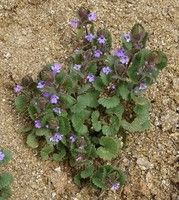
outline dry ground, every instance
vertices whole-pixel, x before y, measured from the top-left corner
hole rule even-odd
[[[0,147],[5,147],[9,149],[13,152],[13,159],[7,168],[14,174],[13,193],[11,200],[59,200],[63,199],[72,200],[96,200],[98,199],[109,200],[179,200],[177,188],[178,181],[177,176],[177,142],[179,123],[179,64],[178,60],[179,54],[179,0],[84,0],[0,0]],[[71,182],[70,169],[66,166],[60,166],[56,163],[47,162],[43,162],[38,159],[37,152],[33,151],[26,146],[23,136],[17,130],[24,125],[24,120],[17,115],[13,108],[14,95],[10,88],[13,84],[9,79],[10,72],[17,82],[26,74],[31,73],[35,76],[41,68],[43,64],[59,61],[65,65],[65,61],[73,50],[74,48],[72,32],[68,25],[68,20],[75,16],[75,11],[82,5],[98,12],[99,19],[98,25],[107,27],[112,31],[116,48],[122,31],[128,31],[135,22],[141,22],[149,32],[150,36],[149,48],[160,48],[167,53],[169,60],[168,68],[163,71],[157,83],[148,91],[147,96],[152,100],[151,120],[152,124],[151,128],[147,133],[130,135],[128,143],[128,146],[116,161],[114,162],[125,170],[128,176],[128,180],[126,185],[122,190],[115,194],[111,192],[101,193],[91,190],[88,186],[80,190]]]

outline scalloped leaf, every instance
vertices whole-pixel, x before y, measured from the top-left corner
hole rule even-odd
[[[52,145],[47,144],[41,149],[40,153],[42,160],[48,160],[49,156],[49,154],[53,153],[54,149],[54,146]]]
[[[88,165],[85,170],[82,171],[81,174],[80,174],[83,179],[85,179],[93,176],[94,172],[94,166],[92,165]]]
[[[16,109],[20,112],[22,112],[26,110],[28,103],[27,97],[23,95],[21,95],[17,97],[15,101],[15,103]]]
[[[12,183],[13,179],[12,175],[10,173],[6,172],[5,172],[1,174],[0,177],[0,191],[3,187],[4,188],[8,186]]]
[[[99,101],[98,99],[99,104],[100,104],[107,108],[113,108],[119,105],[120,101],[118,97],[117,96],[113,96],[113,97],[99,98]]]
[[[100,143],[102,146],[97,149],[97,152],[98,156],[104,160],[110,160],[116,157],[118,154],[120,148],[119,141],[115,141],[117,140],[113,138],[108,136],[107,136],[100,138]]]
[[[34,133],[30,133],[27,137],[27,141],[26,142],[28,146],[34,149],[38,147],[39,145],[38,140],[35,134]]]
[[[101,129],[101,121],[100,123],[99,118],[100,114],[99,111],[94,111],[91,116],[92,125],[95,131],[99,132]]]
[[[71,131],[71,127],[69,119],[66,117],[59,117],[59,123],[60,127],[59,128],[61,133],[65,135],[66,135]]]
[[[45,128],[41,128],[39,129],[35,129],[35,135],[38,136],[46,136],[44,137],[48,136],[51,136],[51,132],[50,129]]]
[[[119,94],[124,100],[128,100],[129,93],[130,93],[128,89],[128,84],[124,82],[124,83],[119,84],[118,88],[117,89],[117,93],[119,93]]]

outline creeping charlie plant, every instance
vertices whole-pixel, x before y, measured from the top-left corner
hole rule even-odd
[[[103,190],[108,189],[115,191],[121,188],[125,181],[125,175],[120,169],[109,164],[111,160],[118,156],[125,142],[127,134],[137,132],[142,132],[149,128],[149,114],[150,104],[143,94],[151,84],[155,82],[159,73],[167,64],[167,57],[161,50],[150,50],[146,48],[146,43],[148,39],[148,34],[141,24],[135,24],[130,32],[123,34],[121,38],[121,46],[115,50],[112,50],[112,39],[111,34],[107,29],[95,28],[94,23],[97,19],[97,14],[81,7],[78,12],[78,18],[70,21],[70,26],[75,30],[79,46],[73,53],[67,70],[66,71],[60,63],[56,63],[45,66],[38,75],[37,80],[34,80],[28,75],[23,78],[21,84],[15,86],[15,92],[18,94],[15,103],[17,110],[22,113],[27,115],[31,120],[31,124],[21,131],[27,135],[27,144],[32,148],[39,148],[42,159],[52,159],[56,161],[65,161],[67,158],[75,173],[74,180],[76,184],[81,185],[88,180],[92,186]]]

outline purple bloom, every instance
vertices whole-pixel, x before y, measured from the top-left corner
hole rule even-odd
[[[37,87],[39,89],[43,89],[45,86],[45,81],[39,81]]]
[[[101,53],[103,52],[99,50],[95,50],[94,55],[95,58],[100,58],[103,53]]]
[[[106,39],[102,34],[98,39],[99,44],[105,44],[106,43]]]
[[[89,82],[91,83],[94,82],[95,78],[95,76],[91,73],[90,72],[87,76],[88,83]]]
[[[52,95],[50,99],[50,102],[53,104],[57,104],[58,102],[59,97],[56,95]]]
[[[85,36],[85,38],[88,42],[92,42],[93,40],[94,38],[95,40],[95,36],[91,33],[89,33],[89,34]]]
[[[75,29],[78,28],[79,24],[79,20],[77,19],[73,19],[69,21],[71,22],[69,23],[71,27]]]
[[[124,48],[120,48],[115,51],[115,55],[119,58],[120,58],[120,62],[123,64],[128,64],[129,60],[129,58],[127,54],[126,53]]]
[[[0,151],[0,161],[3,161],[5,157],[5,155],[1,149]]]
[[[59,73],[60,73],[62,66],[61,64],[57,63],[55,63],[51,68],[53,72],[54,75],[58,74]]]
[[[92,12],[88,14],[88,20],[91,21],[96,21],[97,17],[96,13]]]
[[[126,42],[130,42],[131,40],[131,33],[127,33],[123,35],[123,36],[126,41]]]
[[[120,58],[124,56],[125,56],[125,49],[123,48],[118,48],[115,52],[114,54],[118,57]]]
[[[47,98],[50,97],[50,93],[46,92],[44,92],[43,95],[43,97]]]
[[[120,58],[120,62],[123,64],[128,64],[129,60],[129,57],[126,55]]]
[[[112,69],[111,68],[107,66],[108,67],[103,67],[102,70],[103,73],[107,75],[112,72]]]
[[[143,83],[140,83],[139,88],[139,90],[145,91],[148,87],[147,84]]]
[[[23,87],[22,86],[17,84],[15,87],[15,91],[16,93],[20,93],[22,91]]]
[[[78,71],[81,69],[81,65],[79,64],[75,64],[73,68]]]
[[[53,111],[57,114],[61,114],[61,109],[56,107],[57,108],[53,108]]]
[[[41,121],[39,120],[35,120],[35,127],[39,129],[40,129],[42,125],[41,126]]]
[[[117,183],[113,183],[111,187],[111,190],[115,191],[119,189],[120,187],[120,183],[118,181]]]
[[[77,136],[74,134],[72,134],[69,138],[71,143],[73,143],[77,140]]]
[[[54,143],[58,143],[58,142],[63,140],[63,135],[59,133],[55,133],[50,139],[50,141]]]

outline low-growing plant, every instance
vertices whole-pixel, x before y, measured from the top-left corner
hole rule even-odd
[[[13,179],[11,174],[7,172],[5,172],[0,174],[0,200],[4,200],[8,199],[11,195],[11,189],[10,185],[11,185]],[[6,164],[10,161],[12,156],[11,155],[10,151],[6,150],[0,150],[0,165],[2,165]]]
[[[74,178],[76,184],[81,185],[84,180],[88,180],[95,188],[117,190],[125,183],[125,175],[121,170],[106,163],[117,157],[122,148],[128,133],[141,132],[149,128],[149,114],[150,102],[142,95],[152,83],[154,83],[159,73],[167,64],[167,58],[165,54],[158,50],[150,50],[146,48],[146,43],[148,38],[148,34],[141,24],[135,24],[130,32],[122,35],[122,40],[121,47],[113,51],[111,34],[108,29],[95,29],[96,14],[84,8],[80,8],[78,12],[79,19],[75,19],[71,20],[70,24],[76,31],[77,39],[79,46],[74,52],[71,57],[69,65],[66,70],[58,63],[47,65],[40,71],[35,81],[28,75],[22,79],[22,83],[14,88],[18,94],[15,103],[17,110],[29,116],[32,122],[29,127],[25,128],[21,131],[27,135],[27,144],[32,148],[36,148],[40,149],[41,158],[45,160],[50,157],[56,161],[63,161],[68,159],[76,174]]]

